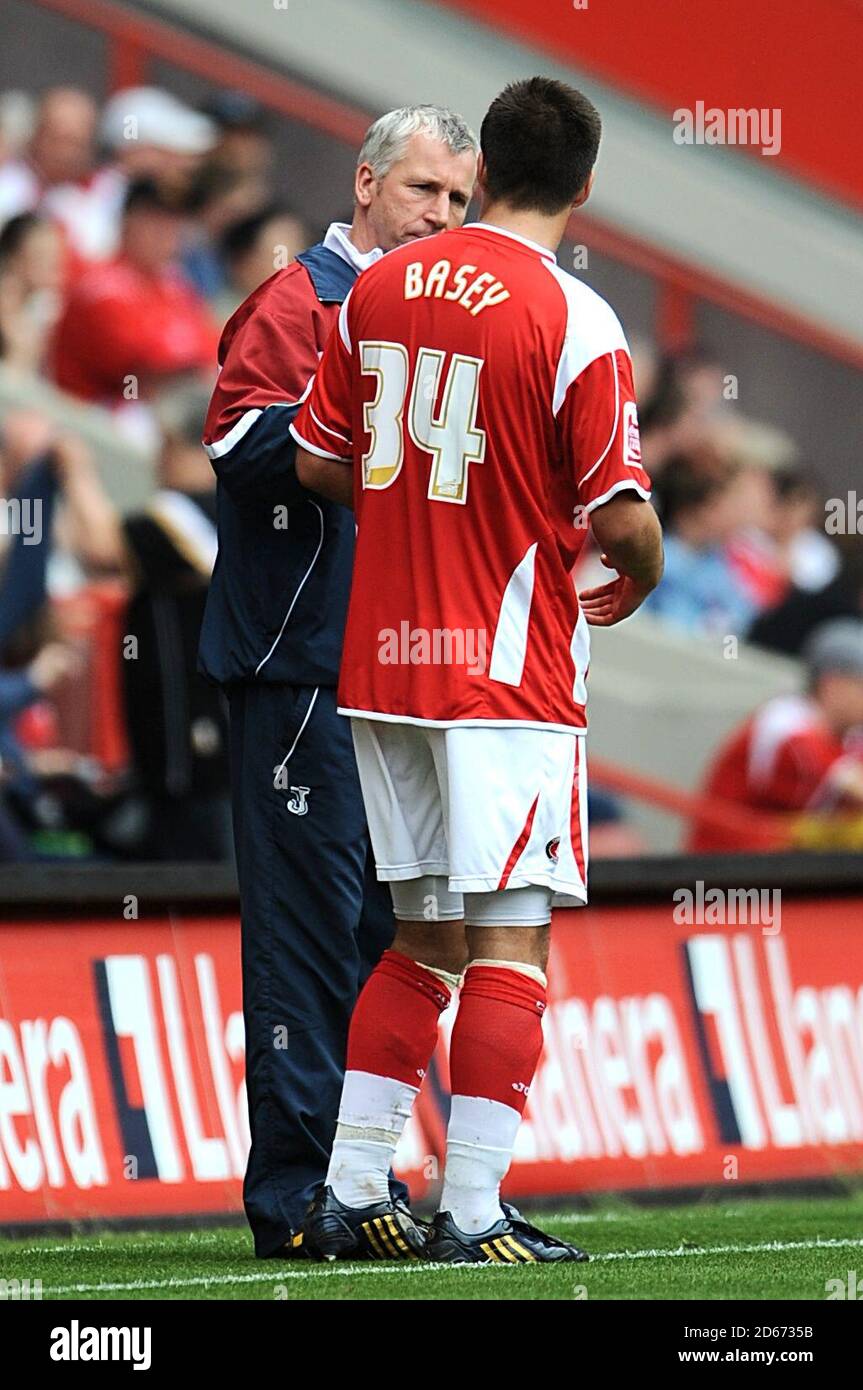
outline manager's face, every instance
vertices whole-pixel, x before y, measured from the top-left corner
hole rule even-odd
[[[476,174],[476,156],[470,151],[454,155],[444,143],[424,131],[412,136],[403,155],[382,178],[376,178],[369,164],[360,165],[357,171],[355,192],[357,200],[367,211],[369,223],[377,245],[386,251],[407,243],[463,224],[472,193]]]

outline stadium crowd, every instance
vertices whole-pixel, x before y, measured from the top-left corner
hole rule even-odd
[[[116,92],[100,111],[89,94],[71,87],[48,91],[36,101],[17,91],[0,97],[0,373],[40,380],[107,412],[130,445],[156,452],[157,486],[149,505],[131,516],[118,516],[92,450],[74,430],[56,428],[36,407],[5,408],[0,429],[0,492],[9,518],[40,514],[42,545],[8,523],[0,537],[0,861],[69,856],[218,859],[230,856],[225,720],[218,698],[195,674],[197,634],[215,551],[215,481],[199,444],[221,326],[248,294],[317,237],[296,212],[272,199],[273,150],[265,112],[239,93],[224,93],[197,111],[158,87]],[[666,535],[666,575],[646,606],[661,621],[689,635],[735,636],[795,656],[818,625],[829,618],[863,618],[863,559],[859,537],[828,537],[820,486],[790,437],[741,413],[726,364],[705,347],[667,358],[645,340],[632,343],[645,461]],[[637,848],[635,837],[615,836],[616,808],[596,796],[597,829],[606,821],[608,852]],[[127,633],[148,633],[138,661],[121,660],[120,643]],[[594,550],[575,579],[580,588],[599,563]],[[114,708],[122,711],[119,731],[110,728]]]

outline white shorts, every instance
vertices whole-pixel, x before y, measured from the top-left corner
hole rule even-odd
[[[587,899],[587,773],[584,735],[548,729],[474,726],[441,728],[351,717],[360,780],[379,880],[398,881],[429,875],[445,876],[452,893],[479,893],[535,885],[551,889],[555,906],[584,904]]]

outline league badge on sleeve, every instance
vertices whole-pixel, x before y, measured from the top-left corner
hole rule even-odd
[[[642,468],[642,456],[636,402],[629,401],[624,404],[623,425],[624,464],[629,467]]]

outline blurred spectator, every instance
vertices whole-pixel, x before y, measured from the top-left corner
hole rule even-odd
[[[221,242],[222,257],[227,270],[228,281],[225,292],[218,301],[220,313],[226,318],[256,289],[277,270],[284,269],[312,240],[309,228],[287,208],[271,205],[225,229]]]
[[[57,461],[81,559],[94,571],[124,573],[132,590],[122,657],[127,729],[132,751],[136,816],[125,816],[135,829],[117,849],[134,858],[224,860],[232,853],[226,718],[221,693],[197,675],[197,647],[206,594],[216,555],[214,476],[200,442],[210,391],[196,388],[178,391],[161,400],[157,409],[164,433],[159,472],[159,487],[145,511],[121,519],[107,496],[86,449],[65,449]]]
[[[807,592],[818,592],[827,586],[839,574],[840,560],[838,549],[826,534],[815,525],[819,517],[820,503],[819,492],[813,478],[799,467],[788,466],[774,474],[775,506],[767,521],[768,532],[782,555],[790,584]]]
[[[80,661],[74,649],[54,640],[46,595],[46,580],[56,488],[52,454],[44,447],[47,437],[36,428],[21,434],[20,444],[29,438],[38,451],[18,467],[14,495],[28,524],[17,529],[10,543],[0,583],[0,807],[0,858],[30,858],[36,855],[32,836],[51,822],[55,825],[62,816],[49,779],[75,770],[76,756],[58,748],[33,753],[23,741],[21,725],[25,715],[42,708],[42,723],[51,725],[51,712],[44,699],[69,677],[80,673]]]
[[[125,88],[114,94],[104,106],[101,122],[101,134],[104,144],[111,150],[127,180],[151,179],[163,189],[177,194],[187,193],[204,157],[213,150],[217,136],[216,128],[208,118],[185,104],[166,90],[155,87]]]
[[[778,472],[797,463],[797,449],[791,437],[783,430],[773,425],[751,419],[730,408],[714,417],[707,432],[714,445],[729,466],[742,467],[765,472]]]
[[[818,492],[812,479],[798,466],[788,465],[774,471],[760,470],[761,487],[751,499],[746,514],[754,519],[730,542],[729,553],[732,564],[760,609],[779,604],[793,586],[812,593],[822,589],[836,577],[839,569],[838,552],[827,536],[813,526],[818,513]]]
[[[0,581],[0,655],[18,627],[38,610],[45,598],[47,567],[50,545],[42,543],[52,533],[56,482],[51,465],[50,448],[55,431],[49,422],[36,411],[19,410],[6,415],[0,437],[0,482],[9,506],[3,508],[0,535],[5,543]]]
[[[737,466],[725,463],[725,473],[734,477],[734,490],[738,504],[738,526],[730,532],[726,547],[727,558],[741,586],[749,595],[754,613],[778,601],[788,589],[788,576],[784,555],[770,534],[777,500],[772,476],[768,468],[745,464]]]
[[[62,231],[70,274],[74,272],[80,262],[108,254],[111,233],[106,233],[104,173],[96,168],[96,106],[89,94],[74,88],[53,88],[43,96],[38,106],[32,138],[21,155],[7,160],[0,168],[0,224],[24,212],[37,212],[54,220]]]
[[[218,317],[222,317],[216,308],[218,297],[226,293],[228,285],[228,272],[221,247],[222,238],[229,228],[253,215],[269,203],[266,181],[254,175],[238,175],[209,160],[200,171],[192,190],[191,197],[194,214],[182,255],[182,267],[192,285],[214,305]]]
[[[49,341],[60,311],[63,276],[63,252],[59,231],[53,222],[37,214],[28,211],[11,218],[0,232],[0,360],[23,371],[38,372],[43,366]]]
[[[215,127],[205,118],[161,88],[126,88],[114,94],[105,105],[100,122],[100,139],[108,154],[108,161],[75,184],[66,185],[44,198],[41,208],[59,220],[67,235],[70,250],[74,253],[73,274],[80,268],[80,262],[100,261],[116,255],[120,237],[123,208],[130,183],[142,178],[152,178],[161,188],[174,196],[186,195],[206,154],[212,149],[216,136]]]
[[[820,626],[813,634],[804,652],[809,676],[806,695],[776,697],[757,711],[720,749],[707,774],[702,794],[712,802],[737,804],[750,809],[776,813],[808,811],[821,816],[863,807],[863,620],[839,619]],[[752,848],[746,826],[738,833],[702,822],[694,826],[689,847],[692,851],[725,852]]]
[[[659,477],[670,459],[679,454],[702,448],[712,441],[717,424],[734,410],[724,396],[725,377],[722,368],[712,352],[702,346],[676,356],[666,356],[657,363],[647,360],[642,349],[638,361],[639,375],[644,384],[639,387],[640,418],[645,466],[654,480]]]
[[[636,334],[630,337],[630,349],[636,398],[640,402],[642,414],[646,403],[654,396],[658,382],[659,366],[659,357],[653,343]],[[643,420],[641,426],[643,432]]]
[[[256,217],[270,202],[273,171],[273,150],[266,113],[256,102],[242,93],[229,91],[217,94],[204,104],[203,111],[217,133],[216,143],[199,170],[194,191],[199,201],[193,234],[183,258],[183,265],[191,281],[213,304],[220,321],[229,316],[248,291],[238,295],[230,283],[230,268],[226,263],[223,240],[232,227]],[[276,268],[271,264],[265,279]],[[302,249],[309,242],[305,240],[296,249]]]
[[[22,90],[11,89],[0,94],[0,170],[8,162],[18,157],[25,149],[34,129],[36,105],[32,97]]]
[[[647,384],[638,396],[644,463],[654,481],[658,479],[670,457],[687,445],[685,420],[685,398],[677,376],[673,360],[668,358],[658,362],[646,360],[643,353],[639,363],[639,375]]]
[[[216,326],[205,303],[186,282],[176,265],[185,223],[183,206],[148,179],[130,185],[125,205],[120,253],[110,264],[92,266],[73,287],[57,327],[54,349],[54,371],[58,385],[75,395],[133,415],[136,430],[141,417],[136,405],[184,373],[213,373],[218,337]]]
[[[741,522],[740,480],[733,476],[712,476],[689,457],[677,457],[668,462],[658,491],[665,538],[665,569],[662,579],[643,607],[688,633],[743,634],[751,620],[756,607],[727,557],[726,544]]]
[[[18,487],[22,473],[31,462],[47,452],[56,430],[43,414],[36,410],[21,408],[10,410],[4,414],[0,426],[0,497],[10,498]],[[9,537],[5,529],[0,529],[0,573],[2,573],[2,552]],[[0,614],[0,631],[3,626],[2,612]]]
[[[729,408],[726,396],[726,372],[718,356],[704,344],[698,344],[679,354],[674,363],[674,370],[686,406],[696,420],[704,424],[721,416]]]
[[[789,655],[797,655],[811,633],[822,623],[834,618],[863,616],[863,537],[856,535],[836,537],[836,551],[839,562],[838,574],[829,583],[816,590],[795,585],[778,605],[760,614],[753,623],[748,635],[750,641],[765,648]]]
[[[110,97],[101,115],[101,137],[112,158],[100,176],[106,242],[102,255],[114,254],[120,233],[120,220],[129,185],[143,179],[153,181],[162,192],[176,199],[183,199],[190,193],[205,158],[214,147],[217,134],[214,124],[165,90],[154,87],[125,88]]]
[[[50,194],[75,187],[87,179],[94,167],[97,108],[92,98],[83,91],[70,87],[57,87],[46,92],[39,104],[32,136],[21,155],[6,161],[0,168],[0,223],[22,212],[37,210]]]
[[[202,110],[215,126],[218,132],[217,143],[211,158],[213,163],[236,179],[255,178],[267,182],[272,178],[274,155],[267,114],[259,104],[245,94],[237,91],[218,92],[202,105]]]
[[[41,647],[26,667],[20,670],[0,669],[0,862],[21,861],[36,857],[28,835],[32,818],[23,809],[29,804],[33,808],[40,795],[37,759],[29,757],[15,730],[15,722],[24,711],[39,703],[67,678],[76,673],[77,659],[73,650],[59,642],[49,642]]]

